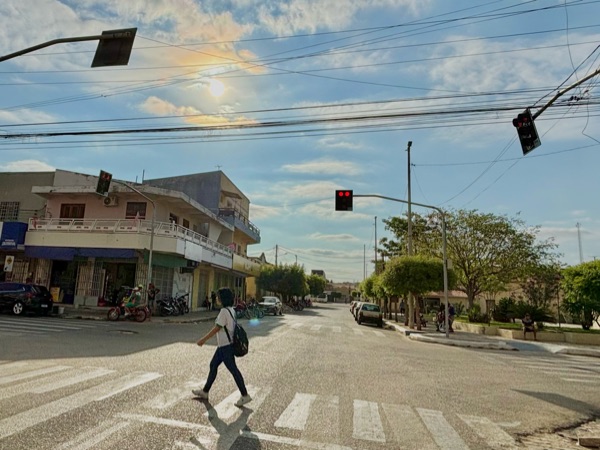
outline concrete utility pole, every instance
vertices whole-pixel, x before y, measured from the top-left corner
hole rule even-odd
[[[377,256],[378,247],[377,244],[377,216],[374,217],[375,238],[375,269],[374,273],[376,274],[378,273]]]
[[[411,197],[411,163],[410,152],[412,144],[412,141],[408,141],[407,148],[408,163],[407,172],[408,187],[407,188],[408,222],[407,243],[407,252],[409,256],[413,256],[412,239],[412,220]],[[406,310],[409,315],[408,320],[408,325],[411,330],[414,323],[414,313],[416,305],[413,295],[409,292],[407,302],[408,304]]]
[[[576,223],[578,237],[578,241],[579,253],[580,263],[583,263],[583,253],[582,248],[581,233],[580,229],[581,225],[580,223]]]
[[[277,268],[278,262],[278,244],[276,244],[275,251],[275,265]]]

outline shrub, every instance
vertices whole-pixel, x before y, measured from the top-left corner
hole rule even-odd
[[[492,313],[493,320],[499,322],[503,322],[507,323],[513,321],[516,316],[516,302],[512,298],[507,297],[500,299],[498,305],[494,309]]]
[[[474,323],[489,323],[490,319],[488,314],[482,314],[480,305],[474,304],[467,312],[469,322]]]
[[[455,307],[455,312],[457,317],[463,315],[465,311],[465,304],[463,303],[458,303],[454,305]]]

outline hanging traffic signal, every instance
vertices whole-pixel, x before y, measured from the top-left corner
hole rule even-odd
[[[97,193],[103,196],[107,196],[109,191],[110,185],[112,178],[112,174],[109,173],[102,170],[101,169],[100,173],[96,190]]]
[[[335,211],[353,211],[353,190],[335,190]]]
[[[526,109],[523,114],[518,114],[517,118],[513,119],[513,124],[517,129],[518,136],[520,141],[523,153],[525,155],[534,149],[540,146],[541,144],[530,110]]]

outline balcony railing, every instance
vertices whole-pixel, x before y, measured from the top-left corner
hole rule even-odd
[[[248,218],[244,216],[239,212],[233,209],[227,208],[220,208],[219,211],[219,216],[223,218],[233,225],[239,228],[245,229],[244,231],[250,232],[253,238],[258,242],[260,242],[260,229],[253,224]]]
[[[147,220],[133,219],[65,219],[61,218],[43,219],[37,219],[33,218],[29,220],[29,227],[28,232],[66,232],[126,234],[151,234],[151,221]],[[155,236],[172,237],[195,243],[201,246],[229,257],[232,255],[232,250],[224,245],[209,239],[203,235],[176,224],[161,222],[155,222],[154,232]]]

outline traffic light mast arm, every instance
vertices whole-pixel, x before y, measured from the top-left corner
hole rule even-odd
[[[442,236],[443,278],[444,288],[445,310],[445,322],[446,338],[449,338],[449,324],[448,320],[449,316],[448,282],[448,271],[447,248],[446,220],[444,211],[440,208],[430,205],[413,202],[409,202],[413,205],[436,210],[440,214],[442,223]],[[408,201],[375,194],[354,194],[354,197],[370,197],[383,199],[408,204]]]
[[[596,70],[596,71],[564,89],[560,91],[545,105],[531,117],[534,120],[539,116],[560,97],[570,90],[580,85],[590,79],[600,74],[600,69]]]

